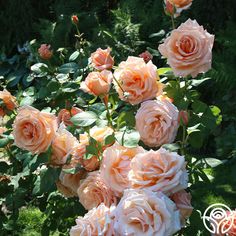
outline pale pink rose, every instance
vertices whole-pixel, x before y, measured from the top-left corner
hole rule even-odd
[[[157,69],[155,65],[150,61],[146,64],[142,58],[137,57],[133,57],[129,56],[127,60],[120,63],[118,69],[115,69],[114,76],[119,83],[119,85],[114,81],[115,87],[119,95],[120,99],[130,103],[134,105],[153,98],[162,93],[163,85],[159,81],[159,77],[157,73]]]
[[[151,53],[147,51],[144,52],[139,55],[140,58],[144,58],[142,59],[146,62],[144,63],[148,63],[151,59],[152,61],[153,57]]]
[[[194,78],[200,73],[204,73],[208,71],[211,67],[212,57],[212,49],[214,41],[214,35],[209,34],[206,30],[195,21],[197,20],[192,20],[188,19],[185,23],[181,24],[177,29],[173,30],[170,36],[165,39],[164,43],[160,45],[158,49],[163,56],[167,58],[167,62],[173,70],[175,76],[185,77],[190,75]]]
[[[0,104],[0,117],[5,115],[7,113],[5,112],[11,111],[15,109],[17,105],[16,98],[9,93],[5,88],[3,91],[0,91],[0,102],[4,103],[2,104],[4,105]]]
[[[114,236],[113,229],[113,216],[114,206],[113,206],[109,208],[102,203],[96,208],[91,209],[88,213],[86,213],[84,217],[80,217],[80,215],[76,220],[76,225],[71,228],[70,232],[70,236]]]
[[[91,171],[98,169],[100,165],[100,160],[99,162],[98,156],[94,156],[88,159],[85,159],[84,156],[86,152],[86,146],[89,145],[89,137],[87,133],[83,133],[85,134],[80,134],[79,141],[80,139],[80,143],[75,150],[73,154],[73,157],[78,160],[78,161],[86,170]],[[107,148],[108,146],[104,144],[105,138],[110,135],[113,134],[114,130],[109,127],[98,127],[94,126],[94,127],[90,129],[90,136],[100,143],[102,147],[102,150],[105,150],[106,146]],[[100,156],[103,153],[99,153]]]
[[[115,143],[114,145],[106,149],[103,154],[103,158],[100,170],[101,172],[101,177],[104,181],[112,190],[116,195],[120,197],[123,193],[124,189],[126,189],[130,187],[130,183],[128,179],[128,174],[130,170],[130,163],[132,159],[136,154],[145,152],[143,151],[145,150],[141,147],[133,148],[127,148],[118,144],[119,143]]]
[[[92,66],[96,69],[100,71],[107,69],[112,69],[112,68],[114,64],[114,60],[111,56],[110,54],[111,50],[110,48],[104,49],[99,48],[93,53],[92,53],[90,58],[91,60]]]
[[[40,112],[40,111],[30,106],[24,106],[18,109],[18,113],[13,124],[13,134],[15,142],[15,145],[22,149],[28,150],[34,154],[38,154],[47,151],[52,142],[55,137],[58,126],[57,125],[57,118],[52,114],[44,112]]]
[[[79,141],[68,131],[67,131],[65,126],[63,125],[61,125],[52,143],[51,149],[52,147],[52,153],[50,161],[50,164],[55,165],[61,165],[65,164],[68,158],[73,152],[79,144]]]
[[[76,174],[68,174],[62,171],[59,177],[59,179],[56,183],[58,190],[66,197],[74,197],[78,196],[77,193],[77,191],[80,185],[82,178],[83,180],[86,176],[86,172],[87,173],[84,169],[80,169]]]
[[[87,93],[97,96],[104,95],[108,93],[110,89],[113,77],[112,73],[111,72],[107,70],[103,70],[102,72],[90,72],[86,78],[85,81],[81,82],[81,84],[80,89]]]
[[[45,60],[49,60],[52,56],[53,55],[53,51],[49,48],[51,48],[51,45],[43,44],[42,44],[38,50],[38,52],[41,58]]]
[[[155,100],[147,101],[142,103],[140,108],[139,108],[135,117],[136,121],[136,128],[140,135],[140,139],[147,145],[150,147],[162,146],[160,145],[172,143],[175,139],[179,125],[178,120],[178,110],[169,100],[162,97]]]
[[[175,152],[171,152],[163,148],[158,149],[160,150],[155,151],[151,150],[144,153],[137,154],[132,160],[130,165],[132,170],[129,173],[129,178],[131,182],[133,188],[143,188],[154,191],[160,191],[168,195],[172,194],[181,190],[187,188],[188,180],[188,175],[186,169],[185,157],[179,155]]]
[[[186,192],[185,190],[181,190],[177,192],[170,196],[171,200],[175,202],[176,205],[178,210],[180,211],[181,221],[182,225],[185,225],[185,220],[189,218],[191,216],[193,209],[192,205],[191,204],[191,194]]]
[[[100,175],[99,171],[95,171],[88,173],[87,179],[83,180],[83,181],[77,191],[79,198],[80,203],[84,206],[85,209],[89,210],[103,203],[109,208],[112,204],[116,204],[117,200],[114,194],[110,188],[106,185]]]
[[[168,236],[172,235],[177,232],[180,228],[180,218],[178,210],[177,211],[176,206],[170,199],[160,192],[156,193],[146,190],[138,190],[128,189],[124,191],[124,194],[116,208],[114,212],[115,217],[114,221],[114,225],[115,235],[120,236],[128,235],[131,236],[148,236],[153,235],[164,236]]]
[[[71,118],[75,115],[84,111],[82,110],[81,109],[76,107],[72,107],[70,111],[66,109],[61,109],[58,114],[58,123],[60,124],[62,122],[67,126],[71,126],[74,124],[71,122]]]

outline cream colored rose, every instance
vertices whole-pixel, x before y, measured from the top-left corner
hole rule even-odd
[[[11,111],[15,109],[17,105],[16,98],[9,93],[5,88],[3,91],[0,91],[0,102],[3,104],[0,104],[0,117],[5,115],[7,111]]]
[[[113,206],[109,208],[107,207],[102,203],[96,208],[94,208],[87,213],[84,217],[80,217],[80,215],[76,220],[76,225],[71,228],[70,232],[70,236],[114,236],[113,223],[113,214],[114,208]]]
[[[80,185],[82,178],[83,180],[86,176],[86,172],[87,173],[84,169],[80,169],[78,173],[74,174],[68,174],[62,171],[56,184],[59,191],[66,197],[73,197],[78,196],[77,193],[77,191]]]
[[[130,163],[132,159],[136,154],[145,152],[143,151],[145,150],[141,147],[133,148],[127,148],[116,143],[112,146],[107,148],[104,152],[103,154],[103,158],[100,170],[101,172],[101,177],[107,185],[108,186],[112,189],[115,194],[120,197],[123,193],[124,190],[130,187],[130,183],[128,179],[128,174],[130,170]]]
[[[118,69],[115,69],[114,76],[119,83],[119,85],[115,81],[115,87],[119,95],[120,99],[128,102],[134,105],[153,98],[162,93],[163,85],[159,81],[159,77],[157,74],[157,69],[155,65],[150,61],[146,64],[142,58],[136,57],[128,57],[127,60],[120,63]]]
[[[160,45],[158,49],[163,56],[167,58],[167,62],[173,70],[173,71],[176,76],[185,77],[190,75],[194,78],[200,73],[204,73],[208,71],[211,67],[212,57],[212,49],[214,41],[214,35],[209,34],[206,30],[195,21],[197,20],[192,20],[188,19],[185,23],[181,24],[177,29],[173,30],[170,36],[165,39],[164,43]]]
[[[111,56],[110,54],[111,50],[110,48],[104,49],[98,48],[95,52],[91,54],[91,60],[92,66],[96,69],[100,71],[107,69],[112,69],[112,68],[114,64],[114,60]]]
[[[62,165],[66,163],[67,159],[74,151],[79,144],[79,141],[68,131],[67,131],[65,126],[63,125],[61,125],[57,132],[55,137],[52,143],[52,153],[51,157],[50,162],[52,165]]]
[[[115,214],[114,225],[115,235],[120,236],[128,235],[131,236],[148,236],[152,235],[161,236],[170,236],[177,232],[180,228],[180,220],[179,213],[174,203],[170,199],[160,192],[156,193],[146,190],[138,190],[128,189],[124,191],[124,195],[121,199],[114,213]]]
[[[191,216],[193,209],[193,208],[191,204],[191,194],[186,192],[185,190],[180,190],[169,197],[176,203],[177,208],[180,212],[181,220],[182,225],[184,226],[185,224],[185,220],[189,218]]]
[[[77,147],[73,153],[73,158],[77,160],[86,170],[91,171],[98,169],[100,162],[97,156],[94,156],[89,159],[85,159],[84,154],[85,156],[86,150],[86,146],[89,145],[89,137],[87,133],[83,133],[85,134],[80,134],[79,141],[80,139],[80,143]],[[105,138],[110,135],[113,134],[114,130],[109,127],[98,127],[94,126],[94,127],[90,129],[90,136],[93,138],[102,145],[102,146],[103,151],[107,146],[104,145]]]
[[[160,150],[155,151],[151,150],[144,153],[137,154],[132,160],[130,165],[132,170],[129,173],[129,178],[131,182],[133,188],[145,188],[154,191],[160,191],[168,195],[169,195],[183,189],[187,188],[188,180],[188,175],[186,169],[185,158],[179,155],[175,152],[171,152],[163,148],[158,149]]]
[[[172,143],[175,139],[179,125],[178,120],[178,110],[169,100],[164,98],[165,97],[160,97],[155,100],[143,102],[137,113],[135,117],[136,121],[136,128],[140,135],[140,139],[147,145],[150,147],[162,146],[160,145]]]
[[[90,72],[86,78],[85,81],[81,82],[81,84],[80,89],[87,93],[97,96],[104,95],[108,93],[110,89],[113,77],[112,73],[111,72],[107,70],[103,70],[102,72]]]
[[[117,200],[114,194],[110,188],[106,185],[100,175],[99,171],[94,171],[89,173],[87,177],[81,184],[77,191],[79,198],[79,200],[84,207],[85,209],[89,210],[93,208],[94,207],[96,207],[102,203],[109,207],[113,204],[116,204]]]
[[[57,118],[52,114],[44,112],[40,112],[40,111],[30,106],[25,106],[20,108],[13,124],[13,134],[15,142],[15,145],[22,149],[28,150],[34,154],[38,154],[46,151],[50,145],[56,134],[57,128]]]

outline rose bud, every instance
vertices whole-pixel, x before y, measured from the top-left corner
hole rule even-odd
[[[179,113],[178,122],[184,124],[186,127],[188,124],[189,120],[189,116],[187,111],[181,110]]]
[[[142,59],[146,62],[144,63],[148,63],[151,59],[152,61],[153,57],[151,53],[147,51],[144,52],[139,55],[140,58],[144,58]]]
[[[165,9],[165,13],[168,15],[174,15],[175,13],[175,7],[170,1],[166,0]]]
[[[76,24],[77,25],[79,21],[78,18],[78,16],[76,15],[72,15],[71,18],[72,23]]]
[[[52,56],[53,55],[53,51],[49,48],[51,48],[51,45],[43,44],[42,44],[38,50],[38,52],[41,58],[45,60],[49,60]]]

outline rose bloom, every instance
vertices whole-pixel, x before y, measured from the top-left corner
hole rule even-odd
[[[144,63],[148,63],[151,59],[152,61],[153,57],[151,53],[147,51],[144,52],[139,55],[140,58],[144,58],[142,59],[146,62]]]
[[[1,103],[0,106],[0,117],[5,115],[6,113],[6,111],[11,111],[15,109],[17,105],[16,100],[16,98],[9,93],[5,88],[3,91],[0,91],[0,102],[2,101],[3,105],[3,107]]]
[[[75,150],[73,154],[73,157],[78,160],[78,161],[86,170],[91,171],[98,169],[100,162],[97,156],[94,156],[89,159],[85,159],[84,156],[86,152],[86,146],[89,145],[89,137],[87,133],[83,133],[85,134],[80,134],[80,143]],[[94,127],[90,129],[90,136],[93,138],[103,146],[102,149],[104,150],[107,146],[104,145],[104,141],[106,137],[112,134],[113,134],[114,130],[109,127],[98,127],[94,126]]]
[[[59,191],[66,197],[73,197],[78,196],[77,193],[77,191],[80,185],[82,178],[83,180],[86,176],[86,172],[84,169],[80,169],[76,174],[68,174],[62,171],[61,172],[59,178],[59,180],[56,184]]]
[[[70,236],[112,236],[114,235],[113,230],[113,216],[112,212],[114,211],[114,206],[113,206],[109,208],[102,203],[96,208],[94,208],[87,213],[86,213],[84,217],[79,216],[76,220],[76,225],[71,228],[70,232]]]
[[[81,84],[80,89],[87,93],[97,96],[104,95],[108,93],[110,89],[113,77],[112,73],[111,72],[107,70],[103,70],[102,72],[90,72],[86,78],[85,81],[81,82]]]
[[[69,156],[75,149],[79,144],[78,140],[68,131],[67,131],[65,126],[63,125],[61,125],[52,143],[52,153],[51,157],[50,162],[52,165],[62,165],[66,163],[67,159]]]
[[[177,232],[180,228],[180,220],[179,213],[174,203],[170,199],[160,192],[156,193],[146,190],[140,190],[126,189],[124,194],[116,208],[114,212],[115,217],[114,221],[114,225],[115,235],[124,236],[122,235],[143,236],[157,235],[160,236],[167,236],[172,235]]]
[[[83,112],[80,108],[74,107],[72,107],[70,111],[66,109],[61,109],[58,114],[58,123],[60,124],[62,122],[67,126],[72,126],[73,124],[70,120],[73,116],[79,113]]]
[[[136,121],[136,128],[140,135],[140,139],[147,145],[150,147],[155,147],[160,146],[164,144],[172,143],[175,139],[179,125],[178,120],[178,110],[169,100],[162,97],[157,98],[157,100],[147,101],[142,103],[140,108],[139,108],[135,117]]]
[[[83,205],[85,209],[89,210],[103,203],[109,208],[112,204],[116,204],[117,200],[114,194],[110,188],[106,185],[100,175],[100,171],[95,171],[88,173],[87,179],[83,180],[83,181],[77,191],[79,198],[80,203]]]
[[[44,153],[49,147],[56,134],[57,128],[57,121],[56,117],[52,114],[44,112],[40,112],[40,111],[30,106],[24,106],[18,109],[18,113],[13,124],[13,134],[15,142],[15,145],[22,149],[27,150],[34,154]]]
[[[194,78],[200,73],[204,73],[208,71],[211,67],[212,57],[212,49],[214,41],[214,36],[210,34],[199,25],[196,20],[192,20],[188,19],[185,23],[181,24],[177,29],[173,30],[170,36],[165,39],[164,43],[160,45],[158,49],[163,56],[167,58],[167,62],[173,70],[175,76],[185,77],[190,75]]]
[[[141,153],[145,151],[142,147],[132,148],[127,148],[118,144],[119,143],[115,143],[113,146],[109,147],[105,150],[103,154],[103,158],[100,170],[101,172],[101,177],[104,181],[112,190],[116,195],[120,197],[123,193],[124,189],[128,188],[130,187],[130,183],[128,179],[128,174],[130,170],[130,163],[132,159],[137,153]]]
[[[185,224],[185,220],[189,218],[191,216],[193,209],[192,205],[191,204],[191,194],[186,192],[185,190],[181,190],[177,192],[170,196],[171,200],[176,204],[177,208],[180,212],[181,220],[182,225],[184,226]]]
[[[38,50],[38,52],[41,58],[45,60],[49,60],[52,56],[53,55],[53,51],[49,48],[51,48],[51,45],[43,44],[42,44]]]
[[[110,54],[111,50],[110,48],[104,49],[99,48],[93,53],[92,53],[90,58],[91,60],[92,66],[96,69],[100,71],[107,69],[112,69],[112,68],[114,64],[114,60],[111,56]]]
[[[186,169],[185,157],[179,155],[175,152],[171,152],[163,148],[158,149],[160,150],[155,151],[151,150],[144,153],[137,154],[131,161],[131,170],[129,173],[129,178],[131,182],[133,188],[143,188],[148,189],[154,191],[160,191],[168,195],[169,195],[183,189],[187,188],[188,184],[188,175]]]
[[[159,78],[157,74],[157,69],[155,65],[150,61],[146,64],[142,58],[137,57],[133,57],[129,56],[127,60],[120,63],[118,69],[115,69],[114,76],[119,83],[119,86],[115,81],[115,87],[119,95],[120,99],[128,102],[134,105],[153,98],[162,93],[163,85],[159,82]]]

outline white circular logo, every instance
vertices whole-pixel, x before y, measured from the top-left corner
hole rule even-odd
[[[209,206],[205,211],[202,218],[203,220],[204,225],[209,232],[213,234],[224,234],[228,232],[231,228],[233,226],[234,220],[232,216],[232,212],[230,208],[229,207],[225,205],[220,203],[216,203]]]

